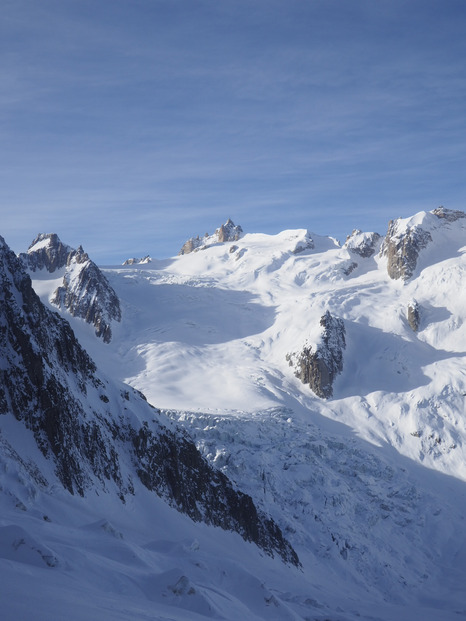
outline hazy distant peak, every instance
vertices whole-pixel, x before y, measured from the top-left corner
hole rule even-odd
[[[146,257],[140,258],[130,258],[124,261],[123,265],[147,264],[152,262],[152,258],[148,255],[144,256]]]

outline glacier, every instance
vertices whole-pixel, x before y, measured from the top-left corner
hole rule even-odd
[[[466,219],[463,213],[439,209],[390,222],[386,236],[356,231],[343,244],[305,229],[283,231],[276,235],[248,233],[164,260],[100,268],[119,300],[122,321],[113,324],[111,342],[96,338],[93,326],[61,309],[84,349],[109,378],[129,384],[176,425],[184,428],[208,462],[254,499],[260,510],[272,517],[299,555],[300,568],[272,559],[234,534],[191,521],[159,500],[155,515],[145,490],[125,508],[109,494],[90,499],[71,497],[61,490],[45,497],[9,447],[20,432],[14,420],[2,433],[2,488],[10,494],[0,522],[0,567],[7,618],[25,618],[32,605],[37,619],[80,618],[163,619],[304,619],[337,621],[410,619],[447,620],[466,617],[464,578],[466,571],[466,420],[465,321]],[[286,355],[320,339],[320,319],[328,312],[342,320],[345,330],[342,370],[334,379],[332,397],[321,398],[295,376]],[[37,269],[30,277],[44,304],[52,309],[57,276]],[[417,330],[413,329],[408,316],[414,299],[418,313]],[[15,559],[10,549],[22,539]],[[51,568],[43,558],[54,559]]]

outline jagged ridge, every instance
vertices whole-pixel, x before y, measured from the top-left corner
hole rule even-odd
[[[228,219],[225,224],[223,224],[217,229],[213,235],[206,234],[201,239],[199,236],[188,239],[182,247],[178,255],[188,254],[196,250],[206,248],[214,244],[219,243],[235,241],[238,241],[243,234],[242,226],[235,225],[231,219]]]
[[[115,292],[102,272],[83,250],[81,245],[77,250],[63,244],[55,233],[50,234],[39,234],[32,243],[27,252],[20,255],[24,263],[31,272],[44,269],[52,273],[64,267],[65,271],[62,285],[56,289],[49,302],[60,308],[65,309],[73,316],[83,318],[86,322],[94,325],[96,336],[101,337],[105,343],[111,342],[112,334],[111,325],[113,321],[121,322],[121,312],[119,300]]]

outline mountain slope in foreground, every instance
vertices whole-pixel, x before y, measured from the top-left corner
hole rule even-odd
[[[79,319],[69,319],[81,343],[108,374],[144,392],[150,402],[187,429],[206,458],[253,498],[258,506],[273,517],[300,556],[303,569],[264,565],[239,550],[234,571],[248,568],[258,582],[268,586],[267,610],[253,607],[251,583],[230,569],[230,557],[214,562],[205,556],[204,588],[218,589],[217,572],[226,572],[235,586],[235,597],[219,612],[197,607],[200,618],[350,620],[457,619],[466,616],[464,577],[466,571],[465,358],[466,346],[464,289],[466,221],[463,213],[441,209],[390,222],[386,236],[356,231],[342,244],[302,229],[274,235],[246,234],[233,241],[216,243],[165,261],[105,268],[104,273],[119,299],[123,316],[108,346],[96,339],[92,329]],[[314,382],[303,383],[289,359],[304,353]],[[178,607],[176,597],[169,615],[156,602],[155,618],[195,619]],[[317,396],[318,377],[331,378],[325,371],[328,359],[336,364],[330,389]],[[42,277],[33,280],[46,304],[53,290]],[[174,546],[170,558],[180,558]],[[212,539],[209,550],[220,549]]]
[[[94,363],[80,345],[66,321],[46,308],[35,293],[20,261],[0,237],[0,347],[1,355],[0,384],[0,492],[2,503],[0,530],[0,570],[3,576],[2,617],[13,619],[24,613],[30,618],[35,613],[31,606],[40,593],[36,586],[29,594],[29,603],[6,596],[12,581],[24,586],[25,574],[39,572],[35,579],[38,585],[55,579],[70,578],[74,570],[79,576],[85,567],[93,574],[99,561],[89,551],[80,561],[72,558],[82,545],[73,519],[70,532],[75,541],[68,550],[62,552],[64,541],[48,542],[71,525],[64,512],[74,508],[82,514],[78,521],[99,511],[117,518],[131,506],[136,529],[150,526],[155,539],[151,546],[161,545],[156,536],[162,514],[171,521],[167,507],[172,507],[197,522],[240,534],[244,540],[256,543],[261,551],[287,564],[300,567],[296,554],[273,521],[256,509],[251,497],[235,489],[224,474],[211,467],[192,443],[166,416],[152,407],[134,389],[111,381],[98,371]],[[197,592],[187,576],[177,570],[164,577],[162,571],[151,590],[152,599],[163,599],[166,590],[177,595],[193,595]],[[119,539],[125,538],[105,517],[91,527],[97,534],[102,530]],[[201,596],[187,600],[217,615],[221,609],[208,597]],[[42,618],[58,618],[49,608],[54,599],[37,607]],[[147,572],[154,571],[158,564],[157,554],[146,565]],[[113,579],[131,583],[135,576],[125,581],[122,570],[114,571]],[[126,553],[130,559],[137,553],[129,546]],[[189,531],[180,522],[179,535]],[[58,570],[47,577],[42,570]],[[125,563],[125,545],[121,562]]]

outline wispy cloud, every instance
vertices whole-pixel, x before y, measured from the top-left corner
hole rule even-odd
[[[232,1],[191,3],[186,0],[70,2],[20,0],[8,4],[0,34],[6,50],[0,61],[2,80],[0,87],[0,199],[4,237],[20,251],[39,230],[55,230],[70,242],[88,245],[104,260],[115,260],[121,246],[161,255],[174,254],[187,236],[215,229],[228,215],[250,230],[270,232],[299,225],[342,238],[356,226],[385,229],[387,218],[408,214],[407,209],[435,207],[440,202],[455,208],[466,207],[464,178],[466,123],[463,112],[466,87],[464,26],[466,15],[462,3],[383,1],[329,2]]]

